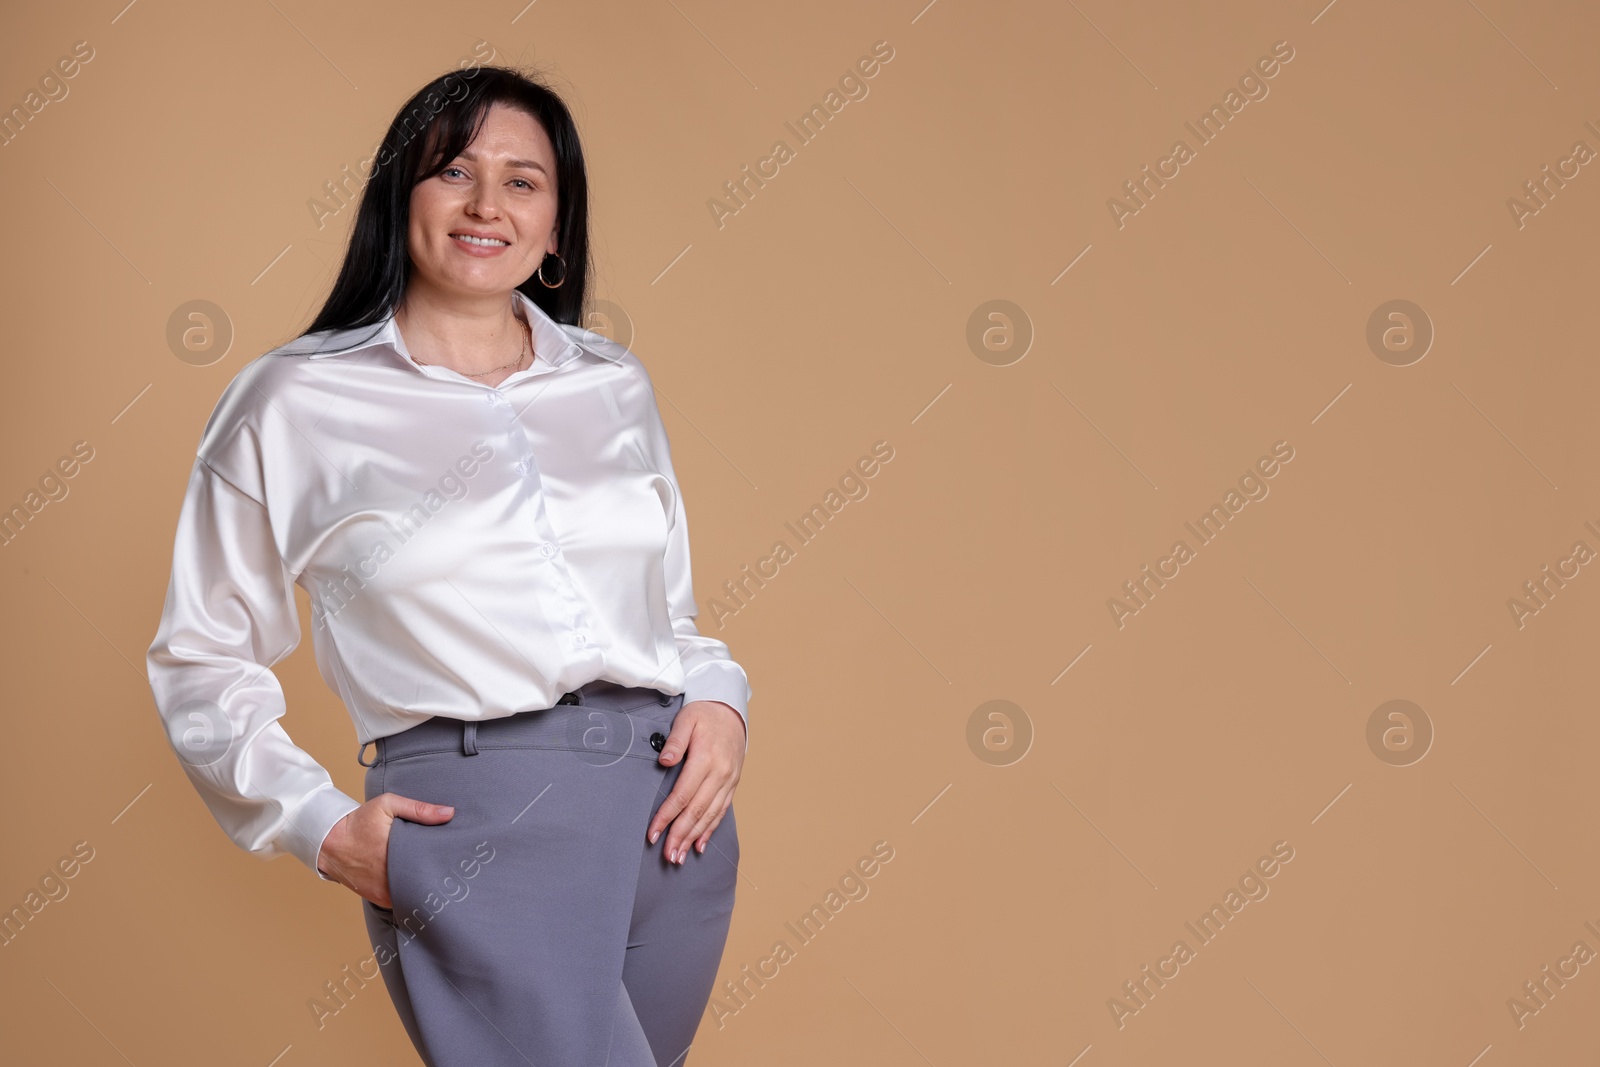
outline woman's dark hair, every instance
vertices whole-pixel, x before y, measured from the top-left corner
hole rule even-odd
[[[421,88],[398,110],[373,160],[343,263],[327,300],[305,333],[372,325],[385,319],[401,302],[413,269],[407,246],[410,196],[415,185],[443,171],[476,136],[491,105],[499,103],[529,114],[542,124],[554,147],[558,204],[556,225],[559,260],[545,256],[545,275],[561,281],[557,288],[546,287],[534,274],[518,288],[557,322],[581,326],[589,272],[588,195],[586,171],[578,133],[568,108],[554,91],[521,71],[499,66],[471,66],[440,76]]]

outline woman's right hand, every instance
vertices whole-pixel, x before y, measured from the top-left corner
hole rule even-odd
[[[447,823],[454,815],[453,807],[428,803],[386,792],[371,799],[336,823],[323,841],[318,858],[318,868],[326,876],[341,883],[380,908],[392,908],[387,872],[388,844],[392,822],[397,817],[424,824]]]

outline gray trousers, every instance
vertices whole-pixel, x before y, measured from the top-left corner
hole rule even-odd
[[[401,1020],[427,1067],[682,1067],[714,985],[731,919],[740,849],[731,805],[702,854],[692,848],[682,866],[664,860],[665,831],[653,846],[644,838],[650,821],[678,778],[682,763],[666,769],[655,761],[683,697],[596,681],[569,695],[555,707],[477,723],[438,717],[376,742],[376,758],[365,775],[366,799],[388,792],[456,808],[453,819],[437,826],[395,819],[389,838],[388,870],[393,908],[361,902],[377,960]]]

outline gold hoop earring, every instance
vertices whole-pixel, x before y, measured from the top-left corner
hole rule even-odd
[[[549,253],[546,258],[550,255],[554,255],[563,268],[560,280],[553,284],[547,281],[543,274],[544,261],[542,260],[536,274],[542,284],[549,288],[558,288],[564,283],[567,271],[566,265],[558,253]]]

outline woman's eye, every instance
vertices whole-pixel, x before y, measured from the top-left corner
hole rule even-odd
[[[531,189],[533,188],[532,184],[525,179],[519,179],[515,179],[513,180],[520,183],[526,188]]]
[[[443,174],[448,174],[452,172],[459,174],[465,173],[458,167],[454,166],[450,166],[440,173]]]

